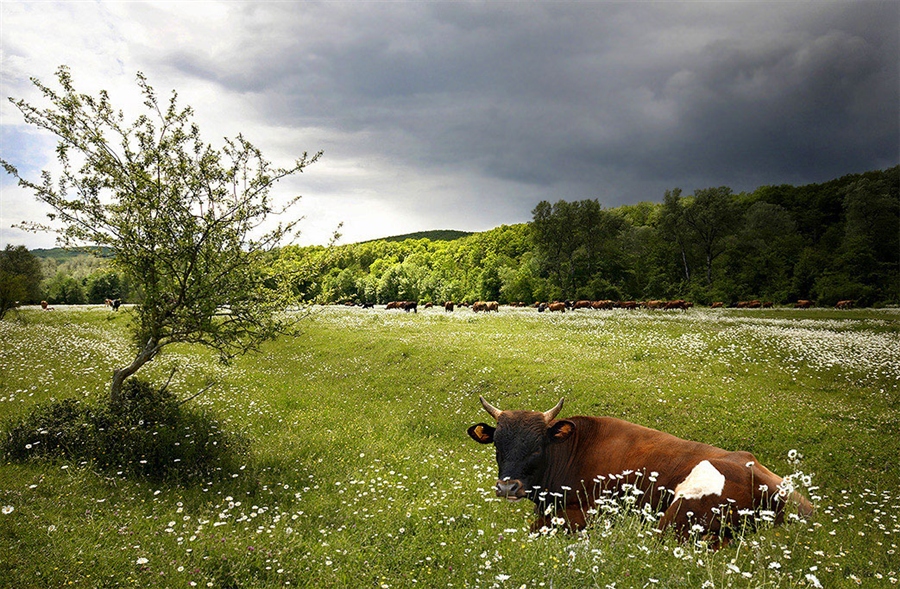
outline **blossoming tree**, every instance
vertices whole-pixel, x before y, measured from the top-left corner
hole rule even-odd
[[[290,282],[263,263],[267,253],[293,235],[299,218],[273,224],[269,217],[289,211],[301,197],[296,196],[277,207],[270,191],[277,182],[304,170],[322,155],[305,153],[288,168],[275,167],[241,134],[217,150],[202,141],[191,107],[180,108],[175,91],[164,105],[141,73],[136,78],[148,112],[127,123],[123,113],[114,109],[105,90],[96,97],[77,93],[69,69],[61,66],[56,73],[60,91],[31,79],[51,106],[40,108],[21,100],[10,99],[28,122],[57,136],[56,154],[61,167],[56,179],[46,170],[39,182],[22,177],[11,162],[0,160],[6,171],[53,209],[50,218],[59,222],[55,228],[35,223],[22,224],[27,229],[56,231],[62,246],[107,246],[115,251],[114,263],[138,287],[140,294],[132,327],[136,351],[133,361],[113,372],[109,393],[111,402],[119,399],[123,383],[169,344],[180,342],[198,343],[214,349],[225,359],[256,349],[261,343],[289,330],[292,323],[283,312],[292,301]]]

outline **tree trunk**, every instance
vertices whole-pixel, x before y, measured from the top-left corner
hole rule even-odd
[[[109,394],[111,404],[117,404],[121,399],[122,388],[125,380],[134,374],[145,364],[151,360],[158,352],[161,347],[156,340],[151,338],[135,358],[130,365],[114,370]]]
[[[681,251],[684,268],[686,280],[690,283],[690,270],[684,247],[681,247]]]

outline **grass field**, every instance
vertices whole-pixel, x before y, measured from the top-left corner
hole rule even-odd
[[[215,412],[225,429],[247,436],[252,448],[240,468],[190,485],[163,484],[93,470],[87,465],[41,461],[0,464],[0,587],[601,587],[892,587],[900,580],[900,310],[692,310],[688,312],[581,311],[555,315],[505,308],[493,315],[428,310],[417,314],[331,307],[316,309],[299,338],[283,338],[229,366],[220,366],[206,351],[183,346],[166,353],[145,370],[161,383],[178,366],[171,388],[185,398],[214,379],[216,386],[192,403]],[[496,475],[493,447],[476,445],[465,433],[470,424],[490,420],[477,401],[480,393],[498,407],[545,410],[566,397],[562,417],[578,414],[614,416],[724,448],[749,450],[779,475],[794,473],[819,510],[811,521],[762,530],[717,553],[656,536],[652,525],[631,514],[606,513],[584,534],[529,535],[531,504],[499,502],[491,491]],[[105,392],[112,368],[129,360],[126,331],[128,312],[113,313],[101,307],[59,308],[52,312],[22,309],[0,323],[0,418],[5,424],[49,398],[97,398]]]

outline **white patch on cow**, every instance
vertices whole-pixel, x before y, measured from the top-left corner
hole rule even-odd
[[[683,498],[686,499],[698,499],[708,495],[720,495],[724,488],[725,478],[709,461],[705,460],[697,464],[690,473],[675,489],[675,499]]]

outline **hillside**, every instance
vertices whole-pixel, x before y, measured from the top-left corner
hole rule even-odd
[[[41,248],[30,250],[32,254],[41,259],[52,259],[61,263],[86,255],[94,255],[93,251],[87,248],[67,248],[58,247],[54,248]],[[100,258],[113,258],[113,252],[111,248],[100,248]]]
[[[454,230],[433,230],[428,231],[417,232],[394,236],[370,240],[358,243],[369,243],[377,241],[398,242],[409,240],[429,239],[431,241],[451,241],[474,234],[469,232]]]

